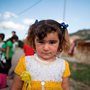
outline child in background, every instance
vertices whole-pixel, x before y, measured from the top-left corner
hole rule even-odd
[[[15,71],[16,75],[13,82],[11,89],[12,90],[69,90],[70,88],[69,89],[68,77],[70,76],[70,72],[69,65],[67,61],[59,57],[58,57],[62,51],[66,51],[69,50],[69,43],[66,37],[67,31],[67,25],[66,25],[63,23],[61,23],[61,24],[54,20],[42,20],[40,21],[38,23],[38,21],[33,24],[30,28],[28,34],[28,41],[31,47],[32,46],[34,48],[35,52],[36,53],[32,56],[22,56],[19,61],[16,67]]]
[[[4,49],[3,48],[5,35],[4,33],[0,33],[0,59],[4,64],[6,61],[4,58],[4,54],[2,53],[6,50]]]
[[[4,56],[5,49],[3,48],[5,35],[4,33],[0,33],[0,89],[5,88],[7,85],[7,74],[4,73],[5,68],[4,68],[6,64],[6,60]]]

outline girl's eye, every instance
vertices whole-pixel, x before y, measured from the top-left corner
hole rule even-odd
[[[56,44],[58,42],[55,40],[51,40],[50,39],[49,44]]]

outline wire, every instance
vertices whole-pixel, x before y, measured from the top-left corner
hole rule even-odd
[[[19,13],[17,14],[20,15],[26,12],[35,6],[43,0],[40,0],[31,6],[25,9]]]

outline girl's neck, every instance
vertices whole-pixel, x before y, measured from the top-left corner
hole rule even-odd
[[[55,57],[51,59],[47,59],[41,58],[41,57],[37,55],[38,59],[45,62],[54,62],[56,59],[56,55]]]

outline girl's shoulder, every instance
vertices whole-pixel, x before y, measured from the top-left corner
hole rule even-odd
[[[35,63],[35,55],[30,55],[32,56],[26,56],[22,58],[25,58],[25,64],[28,65],[26,64],[31,64]]]
[[[57,59],[59,60],[57,61],[65,64],[65,65],[68,64],[68,61],[63,58],[59,57]]]
[[[29,56],[26,56],[22,57],[26,59],[24,60],[30,60],[34,59],[35,56],[33,55]]]
[[[5,43],[7,44],[11,44],[13,43],[9,40]]]
[[[22,72],[26,70],[25,61],[25,55],[22,55],[19,60],[14,71],[17,75],[21,75],[22,73]]]
[[[57,61],[56,62],[62,65],[64,65],[66,61],[65,59],[61,58],[57,58]]]

